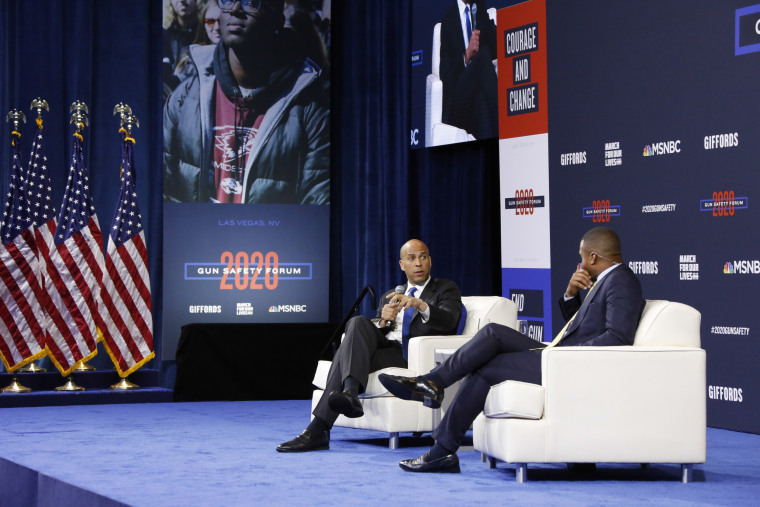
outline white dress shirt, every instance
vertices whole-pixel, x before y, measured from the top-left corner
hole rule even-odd
[[[395,321],[395,326],[393,330],[389,332],[385,337],[389,340],[397,341],[401,344],[402,340],[403,315],[407,311],[413,312],[415,309],[411,307],[406,310],[398,312]],[[416,287],[415,297],[419,298],[420,296],[431,279],[430,276],[423,284],[416,286],[410,283],[409,281],[407,289],[405,294],[408,295],[412,287]],[[425,312],[419,312],[424,323],[430,318],[430,308],[429,304]]]
[[[457,0],[459,11],[465,50],[469,44],[469,38],[467,37],[466,18],[465,9],[467,5],[463,0]],[[474,32],[475,29],[474,18],[472,15],[472,5],[469,9],[470,17],[471,27]]]

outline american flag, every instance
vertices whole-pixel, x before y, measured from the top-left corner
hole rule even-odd
[[[37,118],[37,134],[33,142],[28,166],[26,187],[28,216],[34,227],[35,239],[38,249],[38,258],[39,264],[38,279],[43,292],[40,301],[45,313],[45,323],[44,327],[46,344],[50,339],[49,332],[51,325],[47,308],[49,301],[48,289],[49,281],[45,275],[50,251],[53,244],[56,225],[56,218],[51,181],[48,172],[42,132],[43,128],[43,122],[41,118]]]
[[[49,339],[47,344],[51,358],[63,376],[68,375],[74,367],[97,354],[98,328],[104,329],[104,322],[99,312],[98,304],[101,297],[101,284],[104,262],[102,247],[102,236],[90,193],[88,172],[83,162],[83,141],[78,132],[75,136],[74,152],[64,196],[57,220],[57,226],[47,260],[46,273],[49,280],[47,309],[50,316]]]
[[[122,128],[122,164],[120,193],[111,228],[106,257],[106,272],[104,278],[103,302],[108,310],[103,336],[105,346],[122,378],[135,371],[154,357],[152,327],[152,305],[145,239],[138,206],[133,164],[134,142]]]
[[[33,224],[29,217],[26,199],[27,183],[22,172],[20,149],[20,133],[13,131],[11,180],[0,231],[2,242],[0,249],[0,337],[0,354],[8,372],[12,372],[28,363],[46,355],[44,332],[44,313],[41,303],[43,294],[39,281],[39,266]]]

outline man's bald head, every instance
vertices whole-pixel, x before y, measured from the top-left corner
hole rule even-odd
[[[417,239],[411,239],[401,246],[400,253],[400,259],[403,259],[409,250],[422,251],[420,250],[428,251],[427,246],[421,241]]]
[[[417,285],[423,284],[430,277],[431,263],[428,247],[422,241],[415,239],[411,239],[404,244],[400,250],[400,259],[399,264],[401,268],[405,273],[410,283]]]

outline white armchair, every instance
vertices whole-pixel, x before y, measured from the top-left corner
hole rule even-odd
[[[365,414],[359,418],[348,418],[341,415],[335,422],[336,426],[373,430],[389,433],[389,447],[396,450],[400,432],[422,433],[432,431],[440,414],[414,401],[402,400],[393,396],[380,384],[377,376],[381,373],[408,376],[415,376],[426,373],[435,366],[434,353],[437,348],[457,348],[464,344],[482,327],[489,323],[499,323],[513,328],[517,328],[517,308],[511,300],[496,296],[474,296],[461,298],[467,312],[466,320],[462,335],[442,336],[428,336],[412,338],[409,343],[408,369],[400,368],[386,368],[370,374],[365,391],[360,397]],[[312,393],[312,411],[324,393],[328,371],[331,365],[331,361],[319,361],[313,382],[317,389]],[[446,399],[450,400],[459,386],[455,385],[446,390]]]
[[[496,459],[516,464],[516,482],[525,482],[528,462],[549,463],[671,463],[682,464],[682,482],[690,482],[693,463],[704,463],[706,456],[706,355],[700,344],[700,312],[689,306],[669,301],[647,301],[632,346],[592,347],[555,347],[542,352],[542,385],[508,381],[491,388],[484,409],[473,425],[474,447],[488,458],[489,467],[494,468]]]
[[[431,72],[428,76],[426,82],[425,143],[426,147],[457,143],[475,140],[474,136],[463,129],[442,122],[443,96],[443,84],[440,77],[440,41],[441,23],[437,23],[434,27],[431,57]],[[487,11],[490,19],[496,24],[496,9],[491,7]]]

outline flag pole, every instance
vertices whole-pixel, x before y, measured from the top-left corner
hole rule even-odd
[[[70,107],[71,116],[70,123],[74,124],[76,129],[73,136],[81,141],[83,137],[81,132],[88,123],[87,116],[88,110],[85,103],[77,100]],[[86,388],[77,385],[73,379],[72,373],[75,371],[93,371],[96,369],[85,364],[87,360],[83,360],[71,369],[69,374],[65,376],[65,381],[64,385],[55,388],[56,391],[82,391]]]
[[[73,112],[70,122],[75,124],[76,131],[75,132],[74,137],[78,137],[81,141],[82,137],[81,132],[88,123],[86,114],[88,111],[86,104],[80,101],[75,101],[71,106],[70,111]],[[71,371],[83,372],[92,371],[96,371],[96,368],[87,364],[86,361],[82,361],[75,366]],[[73,380],[69,381],[73,384]]]
[[[64,385],[55,388],[56,391],[84,391],[85,388],[77,385],[73,380],[71,373],[65,377],[65,381]]]
[[[42,111],[43,109],[49,112],[49,106],[46,100],[38,97],[31,102],[30,110],[37,110],[37,119],[38,125],[42,125]],[[43,373],[47,371],[47,369],[37,365],[34,360],[18,370],[19,372],[26,373]],[[41,126],[39,128],[41,131]]]
[[[96,371],[96,368],[87,364],[86,362],[81,362],[76,366],[74,367],[72,371],[82,372],[95,371]]]
[[[124,142],[134,141],[132,137],[132,129],[133,125],[139,127],[139,121],[137,117],[133,115],[130,107],[126,104],[119,102],[114,108],[113,113],[114,115],[119,114],[120,118],[120,125],[119,132],[124,134]],[[132,390],[139,389],[140,386],[128,380],[128,376],[126,377],[120,378],[119,382],[110,386],[110,390]]]
[[[128,380],[128,378],[121,378],[117,383],[110,386],[110,390],[132,390],[139,389],[140,386]]]
[[[20,130],[20,122],[26,123],[24,112],[15,109],[10,111],[6,117],[6,122],[11,123],[12,127],[11,138],[11,143],[14,149],[18,150],[19,146],[17,143],[19,143],[21,137]],[[16,371],[14,371],[12,381],[7,387],[3,388],[0,392],[5,393],[23,393],[30,392],[31,389],[22,385],[19,381]]]
[[[11,383],[7,387],[3,388],[0,392],[5,393],[25,393],[30,392],[33,390],[24,386],[18,381],[18,377],[16,372],[14,372],[13,377]]]
[[[39,366],[33,361],[18,370],[19,372],[26,373],[42,373],[47,371],[47,369]]]

